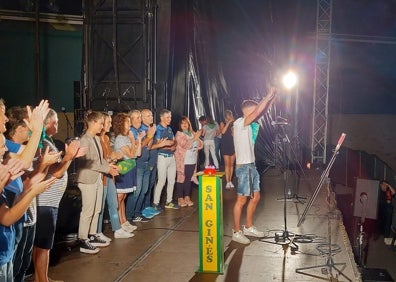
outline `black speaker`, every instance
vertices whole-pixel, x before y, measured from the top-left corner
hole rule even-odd
[[[81,194],[78,187],[73,186],[67,188],[61,200],[59,207],[57,222],[57,226],[56,231],[57,235],[63,235],[73,233],[78,233],[80,213],[81,212],[82,204]]]
[[[362,280],[364,282],[372,282],[389,281],[393,282],[394,281],[386,269],[372,268],[364,268],[361,270]]]

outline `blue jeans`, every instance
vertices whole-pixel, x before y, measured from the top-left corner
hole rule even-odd
[[[107,202],[108,209],[112,230],[115,231],[121,228],[121,227],[118,214],[118,207],[117,194],[115,184],[112,178],[111,177],[107,177],[107,185],[104,186],[102,209],[101,213],[99,215],[98,229],[98,233],[101,233],[103,228],[102,226],[103,224],[103,218],[105,202]]]
[[[143,203],[146,195],[149,189],[151,171],[148,163],[146,163],[137,167],[137,187],[141,186],[141,190],[140,194],[137,199],[135,211],[135,214],[140,215],[143,208]]]
[[[3,282],[12,282],[14,281],[13,276],[13,264],[11,259],[9,262],[5,264],[0,266],[0,281]]]
[[[143,207],[142,205],[142,210],[147,207],[149,207],[151,206],[152,198],[152,193],[156,182],[157,172],[157,168],[154,164],[153,166],[150,166],[150,170],[149,183],[148,190],[144,198]]]
[[[243,196],[249,196],[254,192],[259,192],[260,190],[260,179],[259,174],[256,168],[254,163],[249,163],[251,164],[246,164],[236,165],[236,170],[235,170],[238,181],[237,194]]]
[[[35,234],[36,225],[23,227],[22,235],[21,239],[18,244],[14,255],[13,272],[15,274],[14,281],[17,282],[23,282],[25,277],[26,272],[30,266],[33,246]]]
[[[145,169],[143,168],[140,165],[136,167],[136,190],[133,192],[128,194],[126,201],[126,217],[128,220],[132,220],[134,216],[140,215],[140,209],[138,210],[137,202],[142,193],[142,189],[143,179]]]

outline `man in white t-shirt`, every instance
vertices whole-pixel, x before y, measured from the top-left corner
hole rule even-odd
[[[242,244],[249,244],[250,240],[245,236],[260,237],[264,237],[264,233],[258,230],[253,224],[253,219],[256,208],[260,198],[260,188],[259,175],[255,166],[254,143],[251,124],[260,116],[267,111],[274,101],[276,92],[275,88],[271,88],[268,95],[258,103],[251,100],[247,100],[242,103],[241,108],[243,116],[234,121],[233,130],[234,143],[236,156],[236,175],[238,179],[237,198],[233,208],[234,226],[232,240]],[[248,200],[248,196],[250,198],[247,206],[246,215],[246,221],[241,230],[240,224],[242,212],[244,206]]]

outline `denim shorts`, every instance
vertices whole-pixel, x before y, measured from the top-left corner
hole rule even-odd
[[[260,190],[260,181],[259,174],[254,163],[249,163],[251,164],[246,164],[236,165],[236,169],[235,172],[238,179],[238,181],[237,194],[243,196],[250,196],[252,192],[259,192]]]
[[[53,246],[55,233],[56,229],[56,225],[58,213],[58,208],[55,207],[39,206],[37,208],[37,216],[36,231],[34,245],[40,248],[45,249],[52,249]]]

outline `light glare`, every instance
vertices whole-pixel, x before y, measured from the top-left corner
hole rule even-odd
[[[288,71],[283,77],[283,81],[282,79],[283,84],[286,89],[290,89],[294,87],[297,83],[298,81],[296,73],[292,72],[294,71]]]

